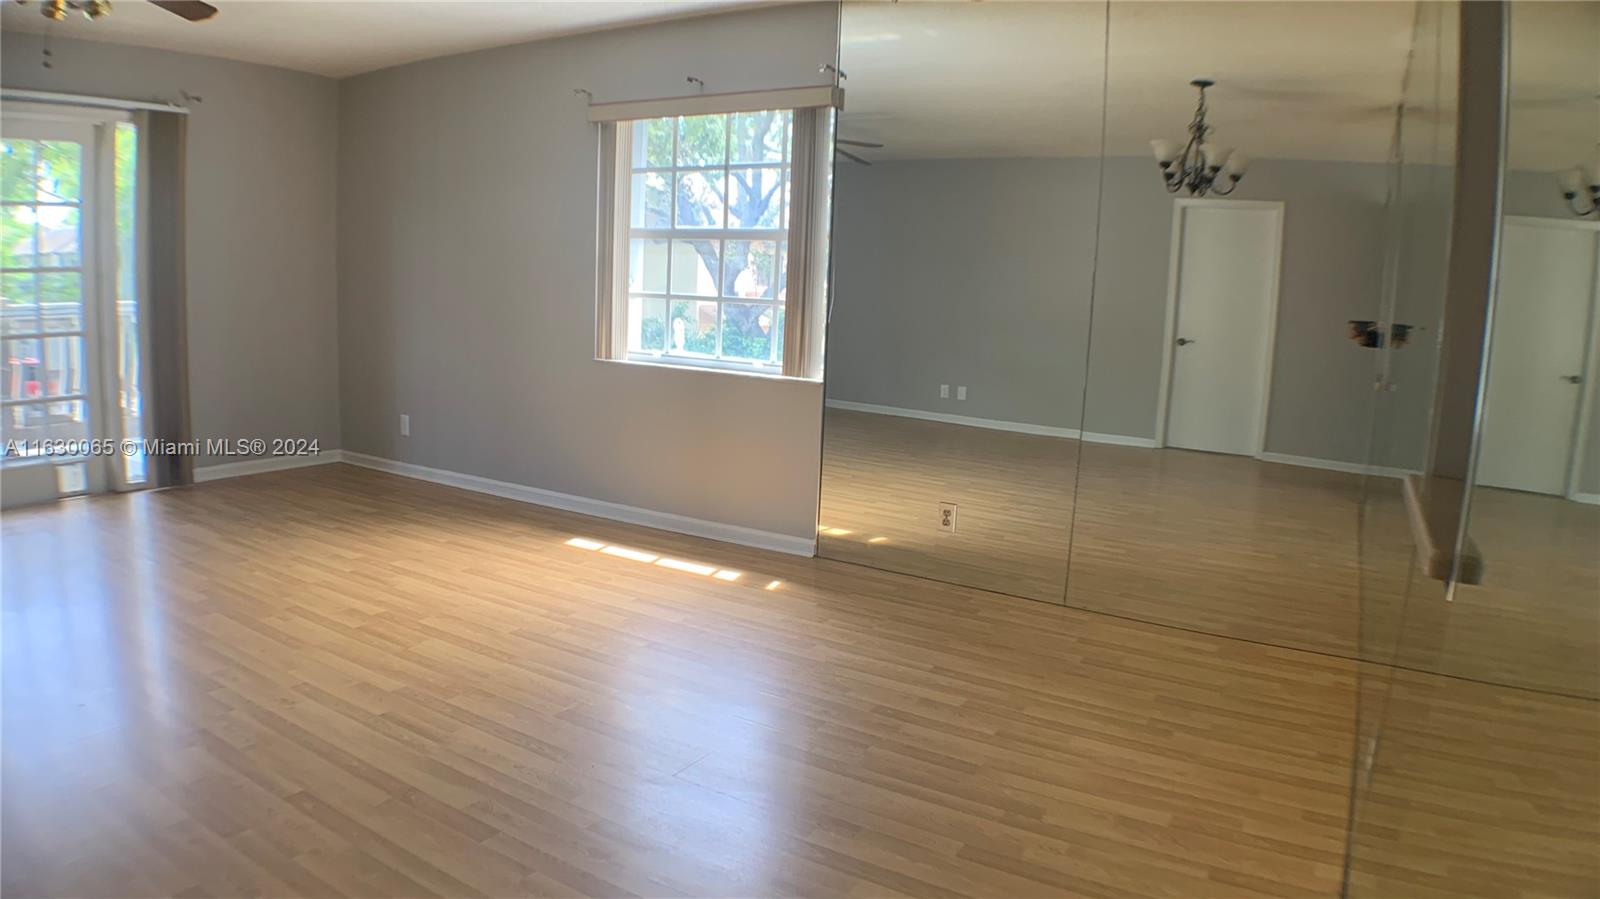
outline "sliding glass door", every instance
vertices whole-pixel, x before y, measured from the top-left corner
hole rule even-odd
[[[125,488],[144,482],[141,382],[142,352],[133,239],[136,217],[137,142],[134,128],[122,113],[73,109],[18,109],[7,103],[0,139],[3,185],[0,192],[0,394],[0,430],[7,486],[31,500]]]

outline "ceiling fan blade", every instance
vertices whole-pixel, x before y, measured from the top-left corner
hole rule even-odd
[[[836,143],[869,148],[882,148],[884,144],[875,142],[863,141],[840,138],[836,138]]]
[[[835,150],[838,155],[841,155],[850,160],[859,164],[870,167],[872,163],[861,157],[842,149],[836,147]]]
[[[218,8],[201,0],[149,0],[154,5],[187,20],[193,22],[203,21],[209,19],[218,13]]]

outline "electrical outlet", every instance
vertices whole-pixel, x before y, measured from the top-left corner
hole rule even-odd
[[[941,384],[939,390],[940,398],[944,398],[948,399],[950,395],[950,388],[948,384]]]
[[[399,432],[401,436],[410,436],[410,418],[409,414],[400,414],[399,419]]]
[[[957,387],[956,400],[963,401],[967,399],[967,387],[963,385]]]
[[[941,502],[939,506],[939,529],[947,533],[955,533],[957,529],[957,503]]]

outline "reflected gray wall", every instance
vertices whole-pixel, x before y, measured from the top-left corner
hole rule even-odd
[[[835,300],[829,332],[828,398],[1063,429],[1079,428],[1095,234],[1097,160],[978,159],[888,162],[866,167],[841,161],[836,171],[834,265]],[[967,401],[954,399],[955,384],[968,386]],[[952,385],[951,398],[939,399],[939,384]]]
[[[1153,439],[1161,370],[1173,206],[1148,159],[1108,159],[1097,272],[1091,254],[1099,164],[1095,159],[1041,159],[911,161],[839,166],[836,206],[836,296],[830,341],[828,398],[1062,428],[1078,428],[1091,277],[1097,279],[1087,413],[1082,420],[1086,432]],[[1234,198],[1286,202],[1279,326],[1267,451],[1357,464],[1366,460],[1373,354],[1346,339],[1347,319],[1377,317],[1386,175],[1378,164],[1260,161]],[[969,385],[968,401],[938,398],[940,383]],[[1052,277],[1036,275],[1040,257],[1052,260]]]

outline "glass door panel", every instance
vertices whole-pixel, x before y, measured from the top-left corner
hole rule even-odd
[[[0,431],[5,465],[50,464],[57,466],[57,495],[93,492],[142,482],[142,453],[129,454],[90,442],[141,436],[139,390],[140,344],[133,239],[135,231],[136,133],[132,125],[67,111],[22,112],[7,106],[0,147],[0,333]]]

